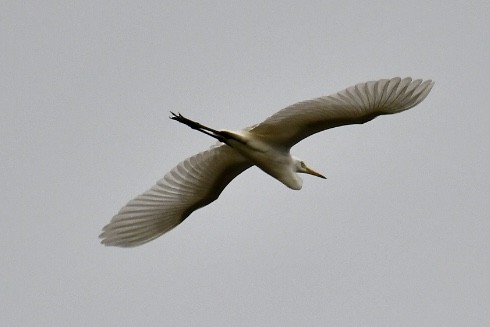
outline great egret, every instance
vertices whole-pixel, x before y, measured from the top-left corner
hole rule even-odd
[[[104,245],[126,247],[133,247],[150,241],[169,231],[181,223],[194,211],[216,200],[228,183],[239,174],[254,165],[292,189],[300,190],[303,182],[297,173],[304,173],[326,178],[308,167],[304,162],[290,154],[290,148],[298,142],[315,133],[342,125],[361,124],[371,120],[380,115],[393,114],[406,110],[420,103],[429,93],[434,83],[430,80],[425,81],[399,77],[358,84],[332,95],[297,103],[279,111],[257,125],[239,131],[215,130],[173,113],[171,118],[192,128],[218,139],[218,144],[181,162],[156,183],[152,188],[129,202],[120,210],[104,228],[100,236]]]

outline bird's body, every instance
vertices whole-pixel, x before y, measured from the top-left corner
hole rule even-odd
[[[289,149],[270,145],[259,137],[248,131],[235,132],[223,130],[219,133],[225,133],[231,137],[224,142],[253,164],[265,172],[278,180],[290,188],[297,190],[301,189],[302,183],[294,168],[297,160],[289,154]]]
[[[216,200],[228,183],[240,173],[254,165],[292,189],[300,190],[303,182],[297,173],[305,173],[324,178],[324,176],[306,166],[304,162],[290,154],[290,148],[299,141],[317,132],[343,125],[364,123],[378,116],[396,113],[409,109],[422,101],[430,91],[433,85],[432,81],[393,78],[359,84],[332,95],[298,103],[279,111],[261,123],[240,131],[215,130],[179,115],[173,114],[171,118],[213,137],[217,139],[220,143],[183,161],[163,177],[154,187],[132,200],[115,215],[109,224],[104,227],[101,237],[104,244],[125,247],[131,247],[145,243],[171,230],[188,217],[193,211]]]

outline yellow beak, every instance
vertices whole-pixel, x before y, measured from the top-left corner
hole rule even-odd
[[[306,173],[312,175],[325,179],[326,179],[326,177],[312,169],[308,167],[305,167]]]

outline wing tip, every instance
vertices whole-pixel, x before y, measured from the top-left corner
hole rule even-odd
[[[149,219],[145,219],[140,217],[131,217],[123,218],[116,214],[108,224],[103,227],[99,237],[101,244],[106,246],[129,247],[139,246],[157,238],[172,229],[181,222],[174,224],[168,222],[164,224],[160,221],[160,217],[149,217]]]
[[[419,104],[427,97],[435,83],[433,80],[413,79],[410,77],[400,78],[402,77],[396,77],[389,80],[388,85],[383,91],[387,91],[379,96],[385,100],[379,103],[379,104],[384,113],[389,114],[401,112],[409,109]],[[385,81],[384,79],[379,81]]]
[[[367,82],[359,83],[346,89],[328,97],[330,100],[335,100],[341,104],[345,104],[355,107],[359,112],[367,110],[374,110],[379,112],[379,114],[391,114],[400,112],[411,108],[423,101],[430,92],[435,83],[433,80],[414,79],[411,77],[397,77],[386,79],[372,80]]]

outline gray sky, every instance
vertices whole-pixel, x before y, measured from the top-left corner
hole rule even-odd
[[[484,0],[464,3],[441,1],[378,1],[210,2],[119,1],[37,2],[3,1],[0,7],[0,151],[1,213],[0,244],[0,325],[5,326],[319,326],[331,325],[398,326],[481,326],[490,324],[489,131],[490,117],[488,101],[490,6]],[[182,159],[208,147],[215,142],[167,118],[171,109],[217,128],[239,129],[257,122],[291,103],[339,91],[355,83],[396,76],[432,79],[437,83],[425,102],[403,114],[379,118],[365,125],[339,128],[313,136],[293,148],[293,152],[329,178],[325,180],[304,175],[304,188],[296,193],[254,167],[235,179],[215,203],[194,213],[182,225],[157,240],[135,249],[107,248],[99,244],[98,232],[127,201],[144,191]]]

